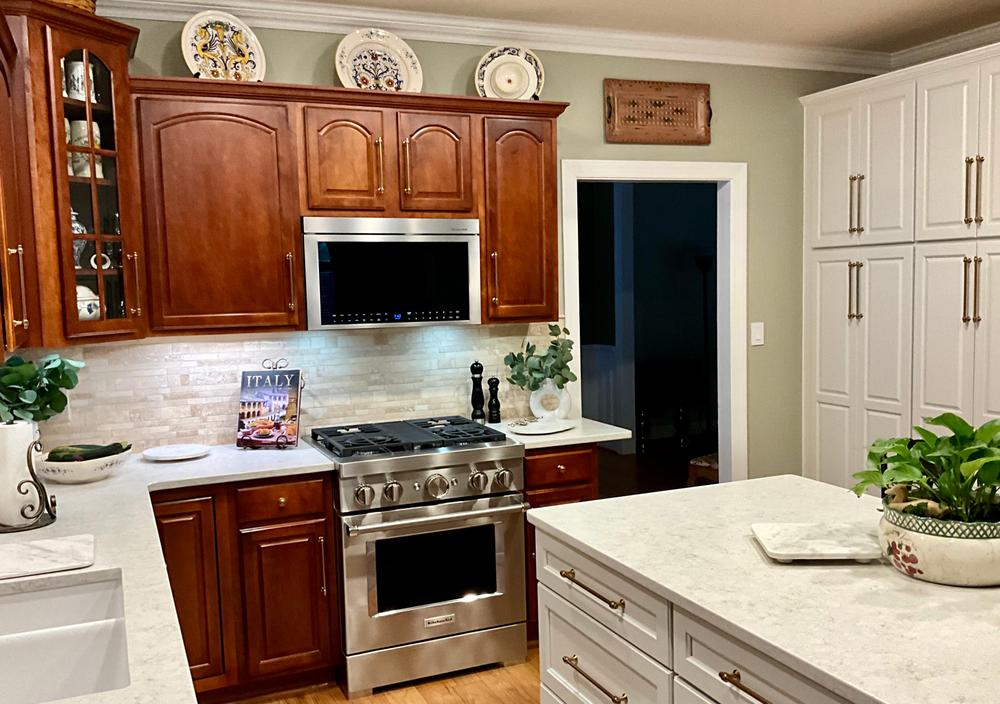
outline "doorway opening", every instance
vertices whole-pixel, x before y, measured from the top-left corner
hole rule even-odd
[[[562,199],[566,326],[579,332],[579,353],[574,363],[581,383],[571,390],[585,417],[632,429],[632,440],[606,444],[601,456],[601,495],[606,496],[663,489],[715,480],[724,482],[747,477],[746,354],[746,164],[705,162],[567,161],[563,162]]]

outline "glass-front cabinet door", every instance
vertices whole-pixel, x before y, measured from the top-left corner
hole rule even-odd
[[[130,132],[131,118],[127,92],[127,58],[123,47],[53,30],[51,60],[55,183],[57,191],[58,243],[63,286],[64,317],[67,337],[118,336],[139,336],[144,326],[142,301],[143,273],[134,146]]]

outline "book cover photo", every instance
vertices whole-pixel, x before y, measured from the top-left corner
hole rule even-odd
[[[272,447],[281,448],[297,445],[298,439],[300,391],[301,387],[299,370],[282,369],[265,371],[244,371],[242,375],[236,443],[238,447]]]

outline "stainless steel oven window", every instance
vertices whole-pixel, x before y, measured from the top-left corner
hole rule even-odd
[[[304,266],[307,312],[307,324],[309,330],[328,329],[395,327],[449,324],[480,324],[481,320],[480,239],[478,235],[422,235],[418,236],[395,234],[321,234],[305,233],[304,238]],[[464,243],[467,249],[466,261],[468,276],[468,306],[469,316],[467,320],[434,322],[426,321],[391,323],[361,323],[324,325],[322,320],[320,279],[319,274],[320,264],[318,250],[321,242],[380,243],[404,243],[408,244],[433,243]],[[373,276],[377,275],[377,269],[373,268]]]

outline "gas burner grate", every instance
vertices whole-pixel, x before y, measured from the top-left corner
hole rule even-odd
[[[443,416],[407,421],[391,422],[379,424],[358,424],[312,429],[312,439],[336,456],[343,458],[366,455],[374,455],[458,446],[505,440],[505,434],[461,416]]]

